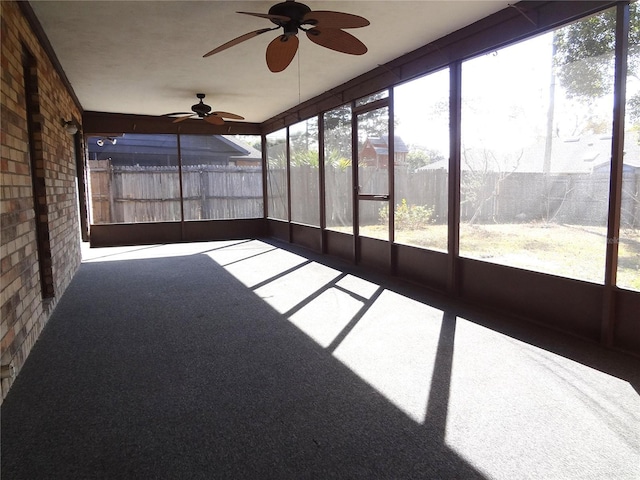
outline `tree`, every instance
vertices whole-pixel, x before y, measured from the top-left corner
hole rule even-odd
[[[324,113],[325,137],[325,146],[326,150],[330,150],[345,151],[343,130],[351,131],[351,124],[352,114],[350,106],[346,105],[334,109]],[[388,120],[389,111],[385,108],[381,108],[359,115],[359,130],[366,131],[367,137],[377,137],[388,134],[389,126]],[[372,95],[372,99],[383,98],[381,94]],[[365,139],[360,138],[360,143],[363,144]],[[347,149],[351,148],[350,141]]]
[[[555,63],[557,74],[561,84],[566,90],[569,97],[588,104],[594,99],[612,93],[613,63],[615,44],[616,8],[611,8],[599,14],[574,23],[556,32],[555,41]],[[638,77],[640,73],[640,11],[635,3],[630,8],[630,22],[628,68],[628,76]],[[628,98],[629,118],[636,123],[640,120],[640,92]]]
[[[319,160],[318,151],[319,147],[318,140],[318,117],[312,117],[308,119],[291,126],[289,130],[290,152],[291,167],[304,166],[309,166],[317,169],[319,165]]]
[[[490,217],[496,223],[499,219],[499,206],[500,190],[503,182],[518,170],[524,153],[522,149],[515,158],[498,158],[493,151],[485,149],[475,152],[469,149],[462,152],[462,162],[466,167],[461,179],[461,205],[467,204],[473,212],[467,222],[471,226],[482,216],[484,206],[491,202]]]
[[[438,151],[412,145],[409,147],[409,151],[407,155],[407,160],[410,170],[414,171],[421,167],[425,166],[440,160],[444,160],[444,156]]]
[[[351,158],[351,109],[349,105],[346,105],[324,113],[324,146],[325,156],[341,156]]]
[[[612,93],[613,83],[613,62],[615,50],[616,8],[611,8],[599,14],[573,24],[557,32],[554,46],[556,51],[555,62],[558,78],[570,97],[587,104],[595,99]],[[640,8],[634,3],[629,6],[629,46],[627,60],[627,78],[634,78],[640,81]],[[640,91],[634,93],[627,91],[626,115],[631,125],[625,126],[636,130],[640,129]],[[589,119],[593,124],[588,127],[595,133],[609,126],[593,119]],[[637,202],[639,192],[625,191],[624,196],[633,202]]]

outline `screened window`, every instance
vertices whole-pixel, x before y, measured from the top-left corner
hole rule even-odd
[[[326,228],[349,233],[353,233],[353,218],[352,163],[351,108],[346,105],[324,113],[324,153],[325,175],[325,194]]]
[[[92,137],[88,139],[88,158],[91,199],[91,216],[93,224],[159,222],[166,221],[180,221],[180,190],[178,164],[177,136],[173,135],[125,134],[111,137]]]
[[[380,99],[388,98],[389,92],[388,90],[384,90],[374,94],[361,98],[355,101],[355,106],[358,107],[366,105]]]
[[[449,70],[445,69],[394,88],[395,140],[395,213],[394,218],[395,242],[415,246],[443,251],[447,252],[447,213],[448,191],[449,139]]]
[[[290,156],[291,206],[291,221],[310,225],[319,226],[319,165],[318,124],[317,117],[301,122],[289,127]]]
[[[288,210],[287,173],[287,142],[286,129],[283,129],[266,136],[267,164],[267,175],[268,217],[283,220],[288,220]]]
[[[262,165],[261,141],[259,136],[194,135],[180,135],[180,143],[184,204],[184,220],[226,219],[243,218],[260,218],[263,214]]]
[[[640,19],[637,4],[630,5],[631,19],[628,63],[626,117],[625,140],[623,170],[621,215],[618,252],[618,267],[617,282],[618,286],[640,292],[640,118]]]
[[[467,257],[603,284],[606,246],[606,231],[611,144],[614,22],[607,22],[606,17],[614,14],[611,10],[552,32],[465,62],[462,68],[461,205],[460,254]],[[581,40],[595,22],[600,27],[596,49]]]

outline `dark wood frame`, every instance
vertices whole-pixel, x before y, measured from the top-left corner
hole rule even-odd
[[[627,67],[629,24],[629,4],[623,4],[618,6],[616,18],[616,36],[615,59],[613,133],[612,152],[611,161],[607,234],[607,244],[605,262],[605,273],[601,333],[601,342],[610,347],[613,343],[615,315],[615,294],[618,265],[618,243],[620,227],[622,192],[622,182],[624,146],[624,125],[626,94]]]

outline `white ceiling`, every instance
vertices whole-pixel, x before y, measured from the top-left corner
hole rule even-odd
[[[245,33],[274,26],[268,19],[234,13],[238,11],[265,13],[278,1],[44,1],[30,0],[31,4],[84,110],[150,115],[189,110],[196,101],[195,94],[201,92],[207,95],[205,101],[215,109],[239,114],[251,122],[261,122],[372,69],[508,6],[509,2],[500,0],[400,1],[361,0],[351,1],[306,1],[311,10],[333,10],[365,16],[371,23],[368,27],[347,30],[368,46],[369,50],[364,56],[345,55],[316,45],[300,34],[299,54],[283,73],[270,73],[265,62],[265,49],[278,32],[268,32],[207,58],[202,58],[206,52]]]

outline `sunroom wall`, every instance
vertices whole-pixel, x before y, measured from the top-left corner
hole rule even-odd
[[[451,69],[452,86],[450,106],[451,122],[449,171],[448,253],[386,242],[386,246],[339,232],[309,228],[305,236],[318,235],[320,251],[388,272],[487,307],[503,311],[609,345],[640,352],[640,320],[633,310],[640,311],[640,295],[634,291],[620,290],[610,283],[578,281],[558,275],[540,273],[509,265],[494,265],[478,259],[459,257],[460,239],[460,85],[460,65],[466,60],[536,36],[623,2],[543,2],[505,10],[439,40],[435,49],[428,45],[334,89],[327,95],[319,96],[263,123],[263,133],[294,124],[305,118],[321,117],[326,112],[344,105],[353,105],[357,99],[384,90],[447,67]],[[610,307],[618,303],[619,310]]]
[[[49,317],[80,265],[80,229],[78,208],[76,157],[76,147],[80,145],[78,137],[67,134],[63,126],[63,120],[79,122],[82,114],[72,92],[68,89],[44,46],[40,43],[31,23],[18,2],[2,1],[0,6],[2,31],[1,53],[2,65],[1,97],[2,149],[1,157],[2,175],[1,258],[0,357],[3,366],[12,366],[15,373],[19,372]],[[36,158],[30,159],[23,60],[23,53],[27,53],[33,58],[30,76],[37,79],[37,93],[29,97],[34,108],[32,141]],[[40,277],[42,262],[38,261],[36,221],[46,224],[48,228],[39,234],[49,236],[46,247],[50,254],[45,266],[48,272],[42,281]],[[34,166],[40,184],[44,183],[44,193],[38,200],[46,200],[47,211],[35,216],[31,161],[35,162]],[[3,399],[13,382],[13,378],[4,378],[1,383]],[[49,289],[44,300],[41,284],[44,280]]]

